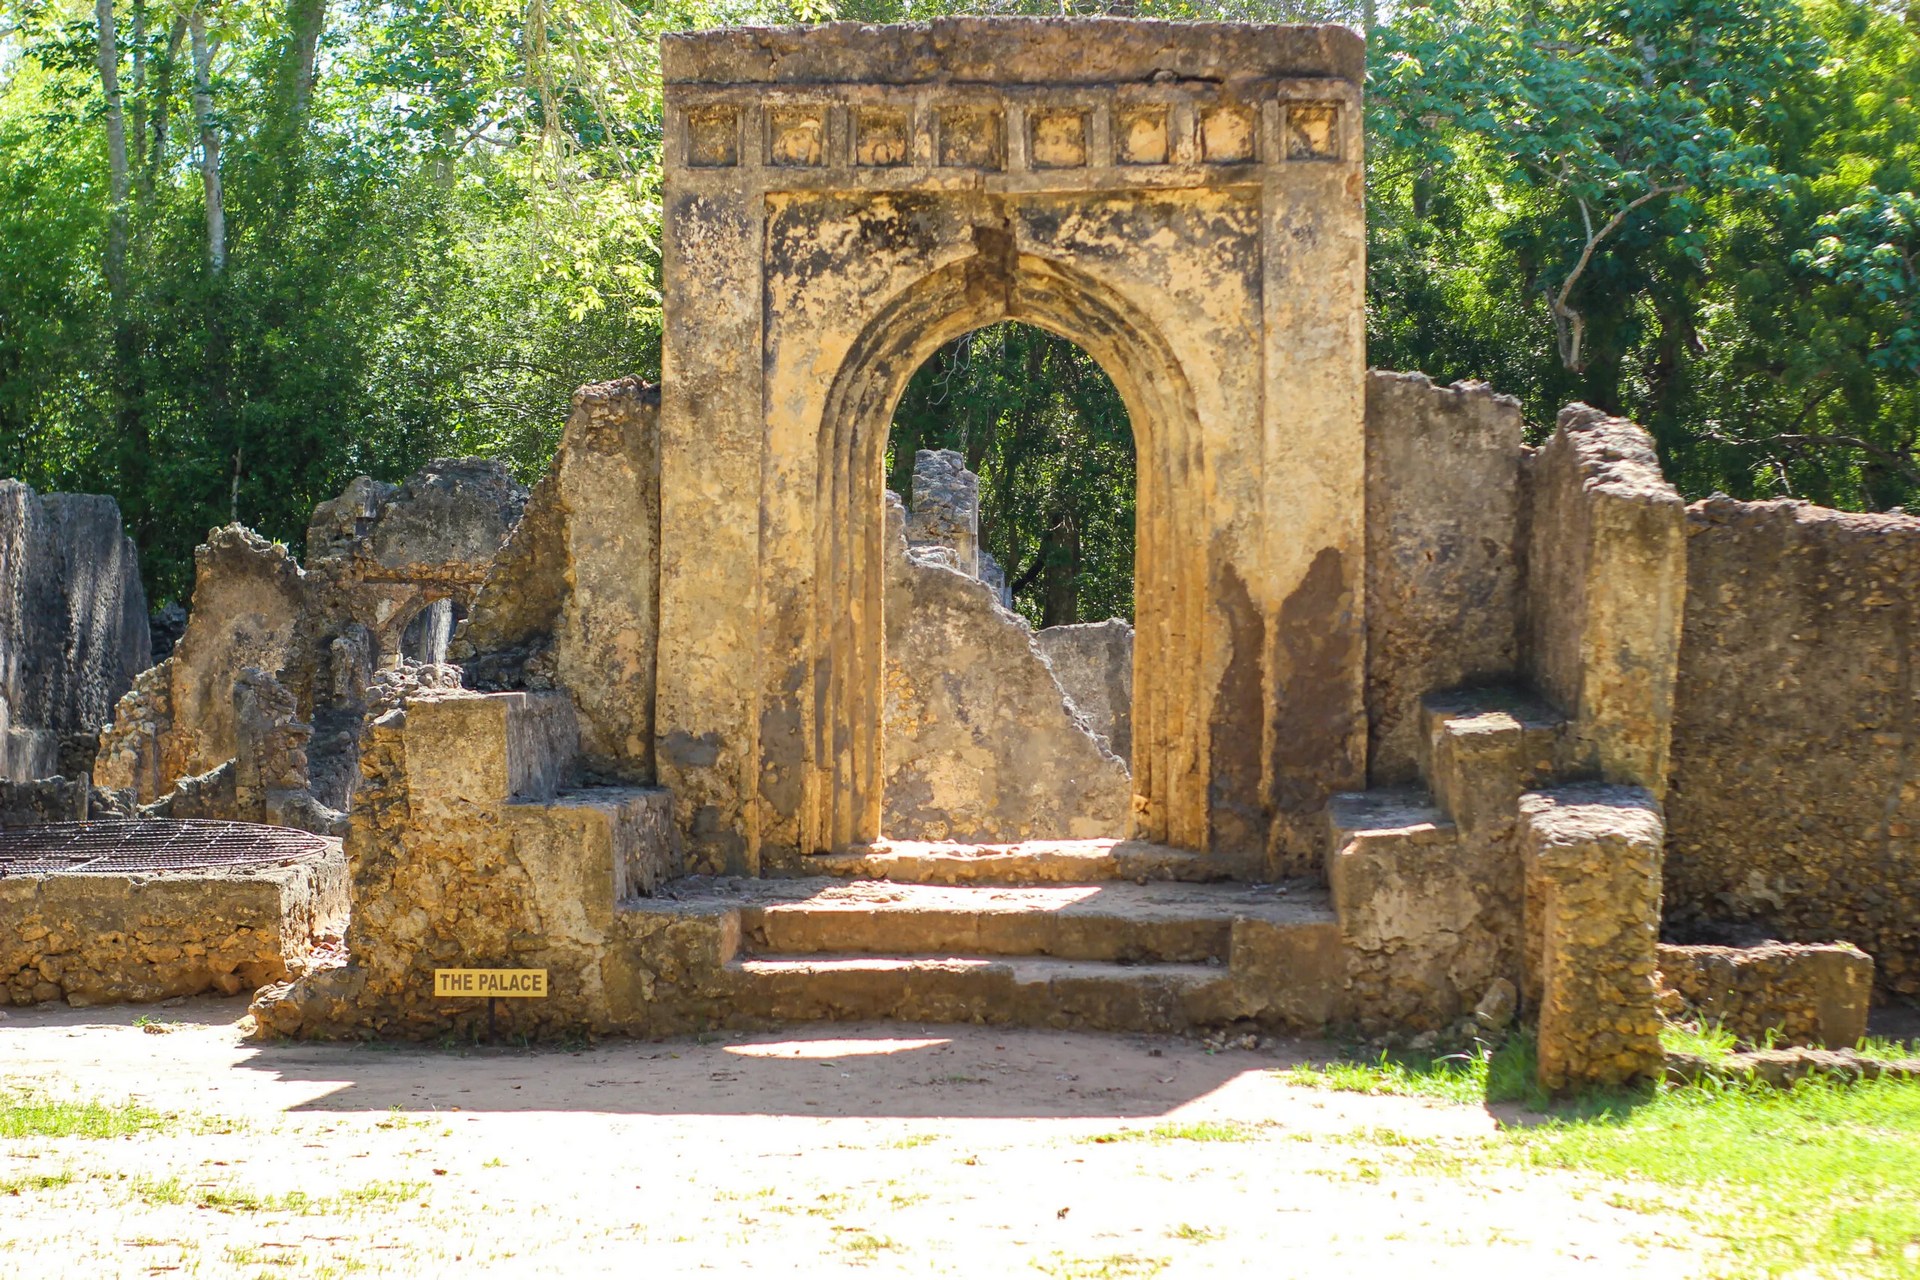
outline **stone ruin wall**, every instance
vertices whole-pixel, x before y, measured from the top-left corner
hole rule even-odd
[[[111,719],[114,704],[152,660],[145,593],[139,576],[137,552],[122,528],[118,507],[110,497],[81,494],[39,494],[15,480],[0,480],[0,782],[84,777],[91,771],[96,734]]]
[[[1920,996],[1920,626],[1920,517],[1843,513],[1795,501],[1743,502],[1717,497],[1691,505],[1686,515],[1687,599],[1674,718],[1666,880],[1669,929],[1690,942],[1747,941],[1752,933],[1794,942],[1851,941],[1873,957],[1882,991]]]
[[[978,482],[957,459],[928,451],[916,471],[916,502],[926,513],[894,528],[887,561],[886,835],[906,839],[1005,840],[1123,835],[1129,794],[1125,763],[1103,748],[1062,693],[1024,620],[1006,610],[982,577],[992,569],[978,542]],[[524,516],[486,576],[451,650],[475,689],[566,690],[578,714],[583,778],[648,786],[655,779],[653,686],[658,642],[659,401],[657,388],[625,379],[582,388],[548,476],[536,487]],[[705,748],[675,739],[666,748],[690,757]]]
[[[92,772],[98,788],[128,790],[154,817],[262,820],[333,835],[344,829],[344,811],[358,782],[359,741],[379,672],[391,667],[430,667],[443,659],[453,614],[465,608],[526,503],[526,494],[496,461],[436,460],[396,487],[360,476],[340,497],[317,506],[309,528],[306,567],[284,548],[237,524],[215,530],[196,551],[193,607],[183,635],[167,659],[141,673],[115,711]]]

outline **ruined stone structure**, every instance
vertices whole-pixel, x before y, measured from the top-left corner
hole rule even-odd
[[[338,498],[318,506],[310,525],[305,568],[282,547],[239,525],[213,531],[196,552],[193,608],[180,642],[166,660],[142,673],[116,709],[92,772],[98,787],[128,789],[156,816],[264,821],[337,834],[358,778],[357,756],[375,671],[396,663],[431,666],[444,660],[456,615],[463,615],[485,571],[520,518],[527,496],[500,464],[481,460],[435,461],[397,487],[360,477]]]
[[[306,567],[238,528],[211,537],[181,645],[125,698],[95,774],[177,814],[228,808],[344,831],[353,911],[344,953],[261,991],[254,1012],[266,1034],[435,1036],[477,1028],[484,1006],[433,996],[436,967],[546,968],[552,994],[500,1011],[513,1032],[666,1032],[797,1018],[981,1019],[1153,1031],[1222,1026],[1447,1034],[1532,1022],[1548,1088],[1625,1084],[1659,1074],[1661,1010],[1728,1017],[1750,1038],[1852,1035],[1874,969],[1851,947],[1780,952],[1660,946],[1660,931],[1750,928],[1866,947],[1891,990],[1916,981],[1912,639],[1920,521],[1717,500],[1685,508],[1639,427],[1575,405],[1531,448],[1515,404],[1483,387],[1363,369],[1360,40],[1345,29],[1062,20],[709,32],[666,37],[665,379],[583,387],[549,473],[529,496],[477,464],[438,464],[397,490],[363,479],[316,512]],[[942,342],[1004,318],[1032,322],[1084,345],[1125,398],[1139,452],[1136,632],[1117,622],[1034,633],[1010,611],[980,548],[978,490],[957,454],[920,455],[910,513],[883,491],[887,423],[913,369]]]
[[[119,511],[112,498],[80,494],[40,494],[13,480],[0,480],[0,783],[61,776],[70,780],[91,774],[96,735],[110,719],[114,704],[151,660],[145,594],[139,575],[136,551],[122,529]]]

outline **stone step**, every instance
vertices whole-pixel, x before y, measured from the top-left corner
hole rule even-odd
[[[1501,687],[1433,693],[1423,698],[1420,709],[1422,771],[1439,806],[1470,835],[1487,828],[1504,828],[1513,821],[1518,795],[1564,773],[1569,766],[1565,717],[1531,694]]]
[[[1464,871],[1457,826],[1425,793],[1397,788],[1337,795],[1329,804],[1328,885],[1344,939],[1364,952],[1383,953],[1404,945],[1406,937],[1465,927],[1461,878]]]
[[[769,956],[736,961],[732,966],[735,1015],[776,1021],[883,1020],[992,1023],[1167,1034],[1223,1024],[1240,1015],[1237,985],[1222,968],[1169,964],[1128,966],[1071,960],[974,956],[836,956]]]
[[[1140,841],[1103,839],[979,844],[889,841],[834,854],[814,855],[800,859],[791,867],[797,874],[935,884],[1007,884],[1083,883],[1125,880],[1208,882],[1230,879],[1230,872],[1213,859],[1191,851]]]
[[[1237,923],[1280,931],[1333,924],[1325,890],[1305,881],[1272,886],[1113,882],[1052,885],[943,885],[821,878],[782,880],[738,880],[695,877],[673,883],[664,890],[684,908],[723,907],[738,910],[742,942],[748,954],[821,954],[1041,956],[1066,960],[1130,963],[1227,964],[1232,958]]]
[[[1456,825],[1426,792],[1409,789],[1393,788],[1335,795],[1328,805],[1329,855],[1334,858],[1354,844],[1384,844],[1417,847],[1450,847],[1456,839]]]

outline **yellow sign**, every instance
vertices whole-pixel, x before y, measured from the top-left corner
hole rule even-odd
[[[527,998],[543,998],[549,995],[548,974],[545,969],[525,970],[499,969],[435,969],[434,974],[434,997]]]

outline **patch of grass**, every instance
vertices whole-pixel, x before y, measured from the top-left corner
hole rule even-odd
[[[29,1192],[53,1189],[68,1185],[75,1180],[71,1171],[63,1170],[55,1173],[36,1173],[12,1175],[0,1179],[0,1195],[14,1196]]]
[[[907,1136],[886,1144],[891,1149],[909,1150],[939,1141],[940,1135],[929,1133],[921,1133]]]
[[[844,1237],[839,1241],[841,1248],[863,1260],[873,1260],[881,1251],[899,1248],[898,1244],[889,1238],[864,1232]]]
[[[133,1102],[117,1103],[56,1099],[42,1095],[17,1093],[0,1099],[0,1139],[115,1138],[171,1127],[177,1118]]]
[[[1531,1086],[1532,1048],[1517,1040],[1499,1052],[1465,1063],[1391,1061],[1294,1069],[1289,1079],[1318,1087],[1445,1098],[1464,1102],[1521,1101],[1538,1114],[1476,1148],[1485,1158],[1508,1159],[1530,1167],[1572,1170],[1677,1192],[1658,1197],[1631,1190],[1612,1197],[1619,1207],[1679,1214],[1727,1246],[1729,1274],[1743,1277],[1800,1274],[1920,1280],[1920,1082],[1885,1080],[1846,1083],[1816,1075],[1785,1091],[1754,1083],[1711,1080],[1550,1104]],[[1731,1038],[1717,1028],[1670,1031],[1668,1044],[1709,1055],[1726,1052]],[[1467,1170],[1473,1161],[1420,1159],[1445,1143],[1421,1143],[1411,1153],[1423,1168]]]
[[[140,1177],[133,1179],[127,1189],[131,1196],[151,1205],[177,1205],[186,1203],[188,1198],[187,1189],[178,1176],[162,1180]]]
[[[1178,1141],[1209,1142],[1249,1142],[1258,1139],[1269,1125],[1234,1121],[1199,1121],[1183,1124],[1165,1124],[1144,1128],[1124,1129],[1091,1136],[1081,1141],[1097,1144],[1140,1141],[1159,1143]]]
[[[1117,1254],[1099,1258],[1071,1258],[1056,1252],[1049,1261],[1035,1260],[1032,1264],[1036,1269],[1059,1280],[1149,1280],[1167,1267],[1172,1259],[1129,1254]]]
[[[1204,1243],[1216,1241],[1224,1238],[1224,1232],[1216,1229],[1201,1227],[1186,1223],[1182,1223],[1167,1233],[1171,1237],[1195,1243]]]
[[[1697,1024],[1666,1023],[1661,1030],[1661,1046],[1669,1052],[1688,1053],[1702,1058],[1711,1063],[1721,1063],[1738,1049],[1738,1037],[1717,1022],[1704,1022]]]
[[[1463,1103],[1529,1101],[1543,1101],[1533,1081],[1535,1064],[1531,1041],[1513,1038],[1498,1048],[1444,1055],[1383,1055],[1369,1062],[1340,1061],[1322,1065],[1304,1064],[1275,1074],[1292,1084],[1351,1092],[1428,1097]]]

